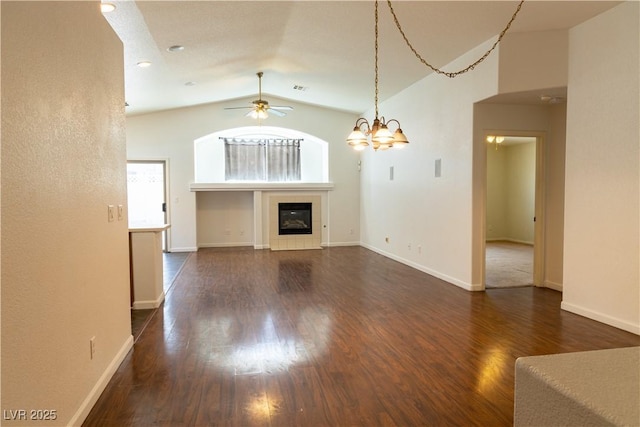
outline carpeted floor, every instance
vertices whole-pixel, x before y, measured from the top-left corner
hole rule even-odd
[[[528,245],[504,241],[486,242],[486,268],[485,285],[486,289],[493,288],[521,287],[533,285],[533,245]]]

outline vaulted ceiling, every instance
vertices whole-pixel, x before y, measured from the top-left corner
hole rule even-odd
[[[113,1],[117,10],[104,15],[124,43],[127,114],[136,114],[234,99],[244,106],[258,94],[257,71],[264,71],[263,94],[300,102],[357,113],[367,110],[373,104],[374,58],[374,2],[369,0],[347,1]],[[519,1],[396,1],[392,4],[406,35],[421,55],[434,66],[441,66],[501,32],[515,11]],[[407,47],[394,23],[386,1],[380,1],[380,100],[385,99],[424,77],[430,72]],[[548,1],[526,0],[510,31],[519,32],[568,29],[618,4],[611,1]],[[145,69],[135,66],[140,61],[149,61],[153,64]],[[184,50],[172,52],[167,49],[176,45],[184,46]]]

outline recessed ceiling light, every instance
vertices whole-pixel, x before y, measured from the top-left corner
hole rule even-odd
[[[144,68],[151,66],[152,63],[149,61],[141,61],[137,63],[138,68],[139,67]]]
[[[113,12],[116,8],[116,6],[112,3],[101,3],[101,11],[102,13],[106,13]]]
[[[179,52],[184,50],[185,48],[184,46],[180,45],[173,45],[166,49],[170,52]]]

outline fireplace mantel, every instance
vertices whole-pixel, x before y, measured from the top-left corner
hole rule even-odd
[[[190,191],[194,192],[207,191],[326,191],[333,190],[335,184],[331,183],[294,183],[290,182],[276,183],[190,183]]]

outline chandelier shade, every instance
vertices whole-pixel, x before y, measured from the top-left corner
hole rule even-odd
[[[374,45],[375,49],[375,95],[374,99],[375,111],[375,119],[370,123],[365,117],[358,118],[352,131],[347,138],[347,142],[355,151],[363,151],[369,144],[369,137],[374,151],[392,148],[401,148],[410,143],[400,127],[400,123],[394,119],[386,121],[384,117],[378,117],[378,82],[379,78],[378,67],[378,0],[376,0],[374,17],[375,25],[375,41]],[[392,133],[388,125],[394,121],[398,128]]]
[[[378,49],[379,22],[378,9],[378,0],[374,0],[374,15],[375,53],[374,57],[375,77],[375,95],[374,99],[375,117],[371,124],[364,118],[358,118],[354,128],[347,138],[347,143],[358,151],[364,150],[369,145],[369,136],[374,150],[385,150],[389,148],[404,148],[409,142],[402,130],[398,121],[394,119],[387,121],[378,115],[378,82],[379,78],[378,61],[379,54]],[[491,54],[502,40],[519,13],[525,0],[520,0],[515,11],[493,45],[482,55],[472,63],[457,71],[446,71],[436,67],[425,60],[417,51],[408,39],[399,22],[390,0],[386,0],[391,14],[397,28],[406,44],[419,61],[434,72],[451,78],[472,71]],[[488,143],[496,143],[496,147],[504,141],[504,137],[491,135],[486,138]],[[398,125],[394,133],[389,130],[389,125],[392,121]]]

